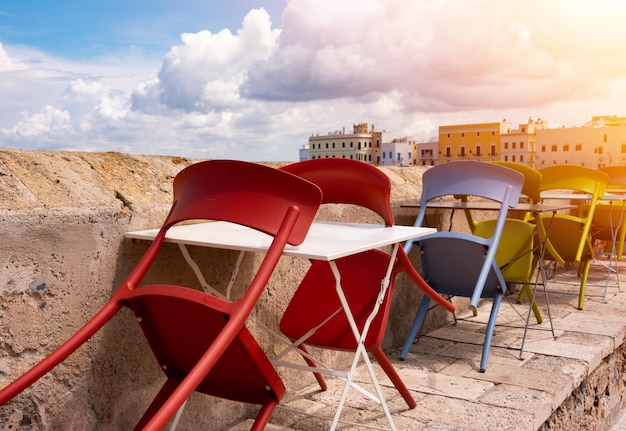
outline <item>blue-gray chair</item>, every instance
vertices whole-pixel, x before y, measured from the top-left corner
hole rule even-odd
[[[404,247],[407,255],[415,243],[419,247],[423,277],[434,290],[443,295],[470,297],[470,308],[476,309],[481,298],[493,298],[493,303],[485,336],[480,367],[481,373],[486,370],[493,332],[496,318],[506,287],[502,273],[495,259],[495,254],[499,244],[509,208],[517,205],[525,179],[521,173],[497,164],[473,161],[460,161],[435,166],[424,173],[420,209],[414,225],[423,226],[428,203],[433,199],[463,195],[487,199],[499,203],[499,210],[493,234],[486,238],[463,232],[438,232],[415,241],[408,241]],[[430,302],[429,297],[424,297],[400,355],[400,359],[405,359],[412,344],[421,327]]]

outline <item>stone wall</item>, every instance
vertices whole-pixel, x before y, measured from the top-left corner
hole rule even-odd
[[[0,388],[35,364],[87,321],[109,298],[147,248],[147,242],[126,240],[122,235],[127,231],[160,226],[170,205],[172,180],[181,169],[196,161],[177,157],[137,156],[115,153],[90,153],[2,150],[0,154],[0,381]],[[163,378],[130,312],[125,309],[82,348],[25,392],[0,409],[0,423],[14,429],[112,430],[131,429],[162,383]],[[178,429],[222,429],[250,414],[254,407],[193,394]],[[254,316],[255,321],[275,326],[294,289],[306,270],[308,263],[300,259],[283,258]],[[398,224],[412,224],[416,210],[399,208],[402,203],[417,201],[424,168],[388,168],[383,168],[393,182],[392,202]],[[403,342],[420,296],[401,275],[398,279],[385,345],[390,348]],[[159,281],[199,288],[198,283],[176,246],[167,243],[145,282]],[[222,289],[230,277],[229,269],[238,257],[233,252],[192,248],[192,256],[204,265],[206,281]],[[378,222],[372,215],[346,206],[325,209],[320,217]],[[313,383],[313,377],[298,371],[280,370],[287,387],[293,389]],[[259,257],[246,256],[235,289],[241,292]],[[349,356],[325,351],[324,358],[330,364],[345,366]],[[282,344],[259,333],[260,342],[270,354],[278,351]],[[438,324],[447,317],[442,311],[430,318],[430,325]]]

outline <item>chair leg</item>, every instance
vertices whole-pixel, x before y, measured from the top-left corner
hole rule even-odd
[[[399,356],[399,360],[405,360],[409,350],[418,333],[421,328],[424,319],[429,306],[430,299],[425,295],[421,304],[415,319],[411,327],[408,335],[402,350]]]
[[[388,358],[379,346],[377,348],[370,350],[373,356],[406,402],[410,409],[416,408],[417,404],[413,397]]]
[[[317,364],[312,360],[310,359],[310,355],[308,349],[302,344],[297,347],[307,355],[301,355],[309,367],[317,368]],[[327,391],[327,385],[324,378],[322,374],[320,373],[313,372],[314,375],[322,391]]]
[[[145,426],[159,409],[160,409],[163,404],[170,396],[178,386],[179,382],[171,378],[168,378],[140,420],[135,427],[135,431],[142,430]]]
[[[580,274],[581,280],[579,298],[578,305],[578,309],[581,310],[583,309],[585,290],[586,292],[586,284],[590,268],[591,263],[591,259],[587,259],[580,265],[581,271],[580,269]]]
[[[252,427],[250,431],[263,431],[265,428],[274,410],[278,403],[278,400],[274,397],[268,397],[258,414]]]
[[[482,354],[480,366],[480,372],[485,372],[487,367],[488,359],[494,331],[495,323],[498,313],[503,296],[504,295],[500,293],[495,296],[493,300],[493,304],[488,323],[484,341]]]

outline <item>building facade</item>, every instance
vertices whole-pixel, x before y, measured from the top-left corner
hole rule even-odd
[[[595,169],[607,166],[626,164],[626,118],[622,118],[620,122],[617,117],[594,117],[592,121],[580,127],[547,128],[537,131],[536,142],[536,162],[535,167],[539,169],[552,165],[569,164],[589,167]]]
[[[494,161],[499,160],[501,137],[503,133],[510,133],[511,129],[511,124],[504,120],[499,123],[484,123],[441,126],[439,126],[439,144],[438,163],[444,163],[461,160]]]
[[[535,168],[536,162],[536,134],[537,130],[542,130],[548,128],[548,122],[541,119],[534,120],[530,117],[528,122],[523,124],[519,124],[518,128],[510,130],[501,135],[500,156],[500,160],[516,162],[526,164]]]
[[[433,166],[438,163],[439,143],[437,140],[430,140],[432,141],[417,143],[415,154],[416,152],[417,159],[415,164],[423,166]]]
[[[345,128],[341,130],[330,132],[326,135],[312,135],[308,141],[308,151],[310,159],[327,158],[344,158],[366,162],[371,164],[380,165],[382,161],[381,153],[383,140],[387,135],[385,132],[377,131],[373,124],[370,128],[367,122],[353,125],[353,133],[346,133]]]
[[[381,166],[413,166],[415,163],[415,154],[416,144],[414,139],[407,137],[401,138],[394,138],[389,142],[386,141],[382,143],[381,150]]]

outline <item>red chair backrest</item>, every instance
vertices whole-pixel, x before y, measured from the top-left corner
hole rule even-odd
[[[174,180],[174,201],[172,209],[165,223],[167,227],[182,221],[197,219],[225,220],[251,227],[272,235],[276,234],[280,227],[280,221],[290,206],[296,206],[300,211],[297,223],[289,237],[288,244],[299,245],[304,239],[317,210],[321,193],[316,185],[305,182],[293,175],[287,175],[271,167],[239,161],[227,160],[211,160],[190,165],[181,171]],[[265,210],[251,214],[249,210],[253,204],[258,207],[259,201]]]
[[[315,159],[291,164],[280,168],[280,169],[306,179],[315,184],[322,190],[322,204],[333,203],[357,205],[372,210],[381,217],[386,225],[394,225],[393,214],[390,205],[391,183],[387,175],[377,168],[364,162],[348,159],[327,158],[329,159]]]

